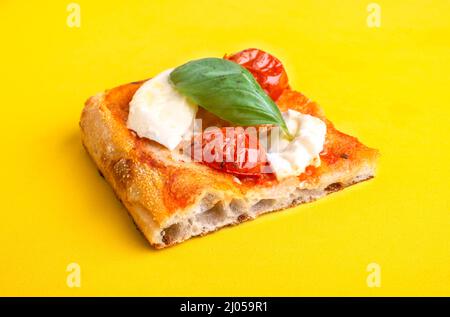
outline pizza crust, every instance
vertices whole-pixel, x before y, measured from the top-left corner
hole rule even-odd
[[[305,179],[297,177],[288,178],[280,182],[274,181],[258,184],[237,181],[235,177],[212,169],[202,164],[181,162],[173,159],[172,153],[155,142],[139,138],[132,132],[126,128],[125,121],[129,101],[141,82],[121,86],[89,98],[82,113],[80,122],[82,142],[100,171],[113,188],[117,196],[127,209],[138,227],[153,247],[162,248],[173,245],[195,236],[207,234],[225,226],[234,225],[272,211],[284,209],[315,200],[328,194],[373,177],[375,170],[377,151],[364,146],[359,141],[336,130],[328,121],[330,137],[328,141],[341,148],[348,148],[347,144],[353,143],[351,149],[351,157],[343,158],[331,164],[324,162],[316,175]],[[289,90],[281,98],[280,110],[291,104],[291,108],[318,116],[325,120],[320,108],[314,103],[298,100],[301,96]]]

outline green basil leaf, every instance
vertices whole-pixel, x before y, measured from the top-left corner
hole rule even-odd
[[[186,96],[195,103],[221,118],[232,123],[244,126],[249,126],[261,124],[274,124],[280,126],[289,137],[288,129],[285,122],[277,106],[269,96],[263,90],[250,72],[238,64],[221,58],[205,58],[192,61],[178,67],[173,70],[170,75],[170,80],[174,87],[182,94]]]

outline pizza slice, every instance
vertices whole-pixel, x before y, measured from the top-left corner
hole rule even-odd
[[[373,177],[378,151],[364,145],[355,138],[337,130],[325,116],[319,105],[289,87],[287,75],[280,61],[268,53],[255,49],[249,49],[229,56],[196,60],[166,71],[149,80],[127,84],[100,93],[87,100],[80,121],[82,142],[99,169],[129,212],[138,227],[153,247],[162,248],[176,244],[195,236],[203,235],[229,225],[234,225],[272,211],[281,210],[318,199],[328,194]]]

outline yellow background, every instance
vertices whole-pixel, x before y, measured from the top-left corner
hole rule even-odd
[[[382,15],[381,28],[367,28],[367,1],[280,1],[81,1],[81,28],[69,28],[66,23],[68,1],[4,1],[0,3],[1,61],[1,153],[0,295],[370,295],[450,295],[449,111],[450,1],[380,1]],[[78,125],[79,116],[85,99],[96,92],[124,83],[149,77],[191,59],[238,51],[248,47],[258,47],[273,53],[283,61],[293,86],[320,103],[336,126],[382,152],[375,180],[358,185],[314,203],[262,217],[257,220],[161,251],[151,249],[132,222],[81,146]],[[69,288],[66,284],[66,266],[73,261],[81,266],[81,288]],[[369,288],[366,283],[367,265],[372,262],[381,265],[381,288]]]

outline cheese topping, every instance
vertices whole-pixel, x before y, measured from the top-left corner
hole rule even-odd
[[[177,92],[172,86],[169,81],[169,76],[173,69],[169,69],[144,83],[135,93],[130,104],[127,127],[136,132],[138,136],[147,138],[155,141],[172,150],[181,142],[185,134],[190,132],[197,112],[198,106],[188,101],[186,97]]]
[[[135,93],[130,103],[127,127],[136,132],[139,136],[154,140],[172,151],[185,139],[191,137],[198,106],[188,101],[186,97],[177,92],[169,81],[169,76],[173,69],[169,69],[144,83]],[[326,124],[318,118],[292,110],[288,110],[282,114],[290,134],[294,136],[293,140],[289,140],[279,127],[275,127],[269,130],[269,134],[260,134],[260,144],[266,148],[268,161],[278,180],[302,174],[309,165],[320,166],[320,159],[319,154],[323,149],[326,133]]]
[[[304,172],[308,165],[320,166],[320,159],[319,154],[323,149],[326,133],[326,124],[318,118],[292,110],[288,110],[282,114],[289,130],[294,139],[289,141],[279,128],[273,129],[270,135],[269,146],[266,138],[262,137],[261,144],[267,148],[267,158],[278,180],[293,176],[297,176]]]

